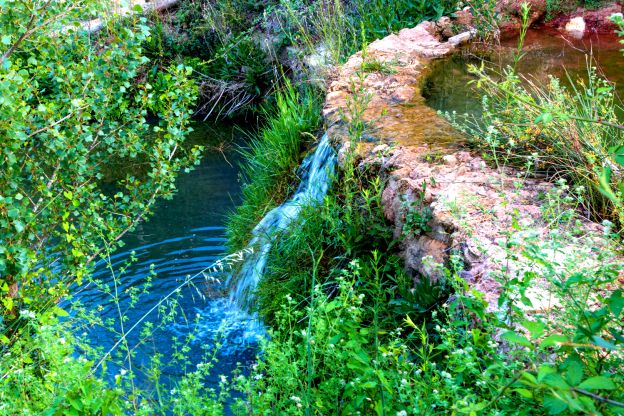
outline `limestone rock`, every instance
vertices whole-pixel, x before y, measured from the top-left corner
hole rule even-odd
[[[540,208],[542,195],[552,188],[551,184],[535,179],[526,179],[520,188],[516,187],[516,172],[490,168],[482,158],[458,146],[461,139],[448,123],[426,105],[420,93],[419,84],[424,68],[432,59],[452,52],[456,48],[449,42],[442,42],[432,34],[432,24],[425,22],[412,29],[407,29],[372,43],[368,51],[368,58],[395,64],[392,74],[371,74],[363,80],[356,75],[363,61],[361,53],[351,57],[339,71],[337,79],[329,85],[324,110],[329,135],[338,143],[340,164],[344,162],[347,150],[353,146],[339,115],[349,97],[353,98],[353,82],[359,80],[355,91],[363,91],[371,97],[364,111],[364,121],[373,125],[357,143],[359,164],[378,167],[386,182],[381,196],[384,215],[393,224],[393,237],[398,240],[406,271],[415,281],[424,278],[437,279],[441,277],[439,264],[446,263],[452,253],[462,257],[466,268],[460,274],[471,286],[484,293],[491,309],[495,309],[500,288],[495,276],[507,262],[507,255],[504,248],[515,221],[528,225],[540,236],[549,233],[548,222],[543,220]],[[417,203],[414,207],[408,202],[419,200],[427,207],[430,217],[425,230],[403,230],[411,209],[424,209]],[[601,227],[588,221],[582,225],[585,232],[600,234]],[[520,270],[522,264],[512,266]],[[434,154],[442,157],[425,157]]]
[[[457,46],[464,44],[468,42],[476,35],[476,31],[472,30],[471,31],[467,31],[454,36],[448,39],[448,43]]]

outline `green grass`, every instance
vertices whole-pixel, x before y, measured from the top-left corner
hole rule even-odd
[[[257,310],[267,323],[272,324],[281,308],[286,294],[292,296],[298,304],[307,304],[309,295],[313,289],[311,271],[316,268],[317,284],[323,285],[327,291],[332,291],[336,284],[336,280],[341,270],[348,266],[350,261],[361,256],[369,256],[372,251],[378,251],[384,262],[394,263],[390,260],[395,254],[391,228],[385,218],[381,204],[382,182],[374,171],[355,169],[353,162],[346,161],[341,172],[334,180],[332,188],[321,206],[305,207],[296,223],[277,237],[270,253],[266,271],[256,293],[256,304]]]
[[[251,231],[269,210],[282,203],[296,186],[296,172],[304,156],[307,146],[316,139],[314,135],[320,124],[320,94],[310,87],[305,87],[299,92],[288,80],[284,86],[276,95],[275,107],[263,111],[266,123],[256,136],[251,137],[248,146],[239,150],[246,161],[242,168],[242,173],[245,183],[243,187],[243,203],[228,217],[227,228],[228,246],[232,251],[244,248],[250,236]]]
[[[362,62],[361,71],[368,73],[372,73],[376,72],[385,75],[391,75],[396,73],[396,69],[393,68],[390,64],[380,61],[376,59],[367,59]]]

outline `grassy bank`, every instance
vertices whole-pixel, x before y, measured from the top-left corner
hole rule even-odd
[[[617,256],[618,239],[598,241],[591,235],[578,234],[578,201],[567,197],[565,188],[557,188],[547,195],[542,214],[561,219],[552,223],[548,235],[537,235],[531,225],[517,226],[500,247],[507,253],[501,264],[523,264],[523,268],[501,268],[496,277],[501,284],[499,309],[490,309],[482,294],[469,287],[459,274],[463,269],[459,254],[451,256],[450,265],[438,265],[443,278],[434,285],[423,279],[419,284],[405,275],[396,254],[380,202],[382,186],[376,171],[363,171],[348,159],[323,205],[306,208],[295,225],[276,237],[265,275],[256,294],[257,309],[271,327],[270,336],[250,376],[237,378],[235,387],[246,395],[235,406],[237,414],[283,414],[470,415],[617,414],[623,397],[621,344],[622,290],[612,290],[623,267]],[[536,313],[528,291],[536,285],[544,289],[543,297],[556,299],[556,306]]]

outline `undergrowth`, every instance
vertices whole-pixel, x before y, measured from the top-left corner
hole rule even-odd
[[[300,0],[262,1],[238,0],[217,1],[211,0],[182,1],[177,9],[160,14],[152,14],[150,20],[153,32],[145,48],[153,62],[153,70],[158,71],[173,61],[181,61],[195,69],[194,76],[200,92],[200,101],[196,111],[206,117],[234,117],[258,110],[264,102],[273,101],[276,85],[283,74],[297,78],[309,70],[315,73],[317,63],[326,70],[330,65],[339,64],[360,49],[363,32],[366,43],[406,27],[411,27],[426,19],[436,19],[455,10],[456,2],[451,0],[411,1],[317,0],[306,2]],[[326,75],[314,73],[311,78]]]

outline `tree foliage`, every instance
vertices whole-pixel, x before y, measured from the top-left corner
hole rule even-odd
[[[88,33],[79,23],[100,16],[108,16],[106,2],[95,0],[68,2],[48,0],[0,0],[0,311],[0,329],[6,343],[19,325],[21,312],[46,308],[66,294],[71,282],[80,282],[103,249],[114,249],[122,236],[147,215],[155,198],[172,196],[176,171],[191,166],[199,152],[183,146],[196,89],[187,78],[189,70],[182,66],[155,68],[143,54],[142,45],[150,38],[149,30],[139,12],[121,19],[105,19],[103,29],[96,33]]]

